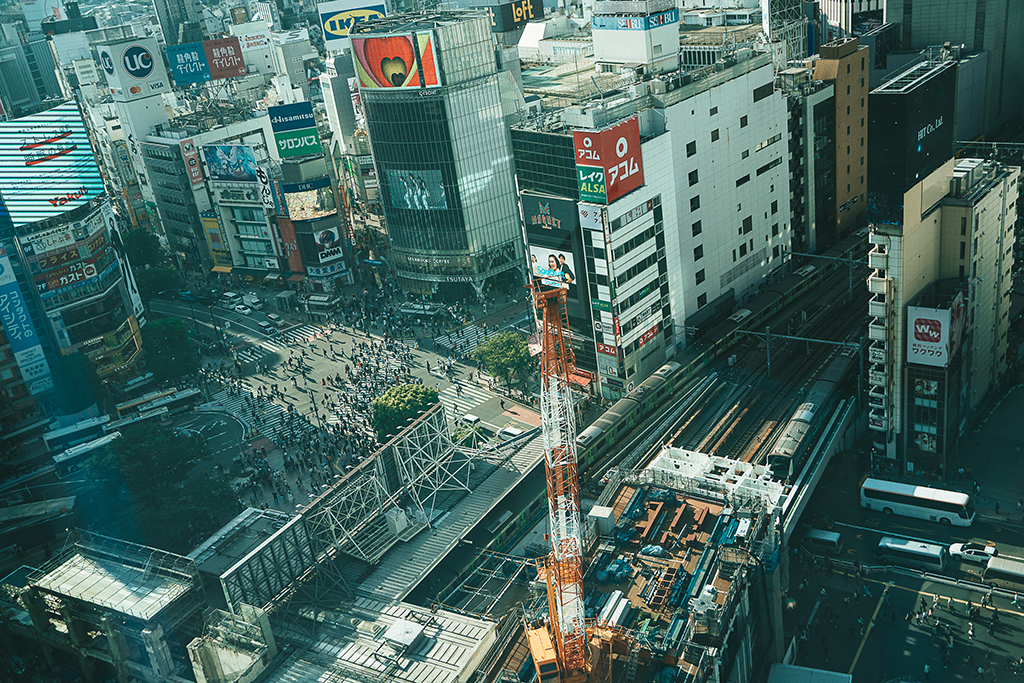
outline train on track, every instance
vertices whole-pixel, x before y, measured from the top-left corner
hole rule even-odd
[[[598,463],[617,445],[621,445],[624,436],[643,420],[657,412],[670,398],[710,363],[725,354],[740,339],[742,331],[755,330],[786,306],[797,299],[837,269],[843,267],[839,261],[826,260],[822,266],[805,265],[766,290],[745,308],[739,310],[701,336],[704,345],[700,354],[685,365],[672,361],[665,364],[618,401],[594,422],[577,436],[577,455],[580,471],[585,472]],[[866,249],[866,232],[848,238],[823,255],[850,259]]]
[[[800,470],[806,457],[842,393],[852,372],[857,369],[858,357],[856,349],[842,347],[834,356],[825,369],[811,385],[802,402],[793,414],[768,456],[768,464],[775,478],[792,484],[793,478]]]

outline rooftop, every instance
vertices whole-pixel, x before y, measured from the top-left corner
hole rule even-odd
[[[955,68],[957,61],[948,59],[929,59],[915,64],[908,69],[888,80],[870,93],[873,94],[904,94],[910,92],[945,70],[951,68]]]
[[[199,571],[218,577],[261,544],[275,532],[287,523],[292,515],[272,509],[264,510],[249,508],[237,516],[191,552],[188,557],[196,562]]]

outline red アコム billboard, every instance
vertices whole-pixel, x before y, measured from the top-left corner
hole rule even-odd
[[[603,170],[604,203],[610,203],[631,191],[643,185],[643,175],[638,117],[635,115],[610,127],[597,131],[574,131],[574,145],[577,167],[589,167]],[[580,197],[588,201],[599,200],[600,190],[599,185],[591,184],[586,197]]]

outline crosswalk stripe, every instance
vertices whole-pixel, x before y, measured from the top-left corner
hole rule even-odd
[[[222,404],[231,412],[241,417],[249,423],[251,427],[258,430],[260,434],[278,445],[282,443],[284,429],[280,418],[287,413],[280,404],[272,401],[263,404],[261,411],[267,412],[261,423],[254,423],[251,418],[251,413],[247,408],[244,394],[231,395],[224,389],[212,396],[214,400]],[[315,431],[314,426],[304,419],[300,419],[297,429],[301,431]],[[243,390],[251,395],[255,395],[255,391],[244,381],[242,385]]]

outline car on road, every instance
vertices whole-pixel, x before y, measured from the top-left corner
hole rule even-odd
[[[178,290],[178,296],[180,300],[188,302],[194,302],[198,299],[195,294],[189,290]]]
[[[239,304],[234,307],[235,312],[244,315],[249,315],[253,312],[251,308],[243,304]]]
[[[952,544],[949,548],[949,554],[958,560],[972,562],[982,564],[986,564],[990,558],[998,555],[998,551],[994,546],[977,543],[969,543],[958,543]]]
[[[284,327],[286,324],[283,318],[276,314],[272,313],[268,313],[266,316],[269,322],[273,325],[278,328]]]
[[[260,321],[258,325],[261,331],[265,334],[269,336],[274,335],[278,333],[277,329],[269,323],[264,321]]]

